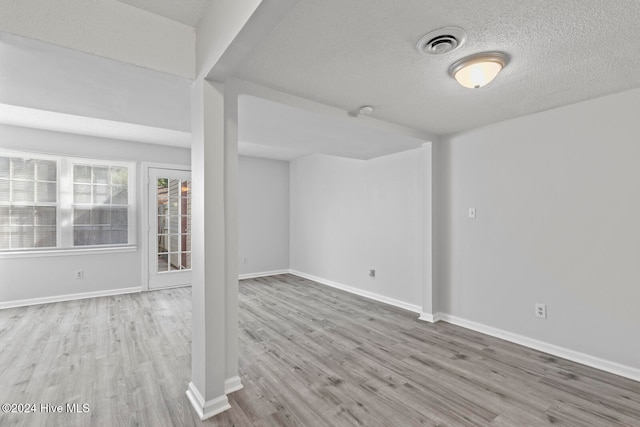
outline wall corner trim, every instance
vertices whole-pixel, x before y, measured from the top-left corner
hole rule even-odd
[[[194,409],[201,420],[205,420],[226,410],[231,408],[226,395],[223,395],[214,399],[205,402],[203,397],[192,382],[190,382],[186,394]]]
[[[579,352],[552,344],[500,329],[444,313],[436,313],[433,317],[445,322],[468,329],[524,346],[536,350],[556,356],[574,362],[624,377],[636,381],[640,381],[640,369],[624,365]]]
[[[142,287],[140,286],[126,288],[103,290],[104,291],[86,292],[73,294],[44,297],[29,299],[9,301],[7,302],[0,302],[0,309],[5,309],[35,305],[58,302],[77,300],[83,299],[118,295],[142,292]]]
[[[366,291],[350,286],[335,282],[295,270],[290,270],[289,273],[293,275],[319,283],[328,286],[338,289],[370,299],[397,307],[416,313],[421,313],[421,307],[419,306],[371,292]]]
[[[243,385],[239,376],[235,376],[225,380],[225,394],[229,394],[239,390],[243,389]]]

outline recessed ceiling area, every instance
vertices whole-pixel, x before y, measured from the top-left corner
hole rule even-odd
[[[362,122],[368,119],[361,117],[351,117],[345,114],[345,119],[340,119],[304,110],[253,96],[241,95],[238,101],[238,137],[240,154],[284,160],[289,160],[311,154],[325,154],[364,160],[421,147],[425,140],[373,128]]]
[[[400,3],[383,0],[301,0],[268,37],[241,65],[239,72],[241,78],[301,97],[349,111],[365,102],[375,107],[374,118],[436,134],[450,134],[640,86],[640,39],[637,32],[640,19],[640,1],[572,0],[559,2],[554,0],[470,2],[465,0],[404,0]],[[481,89],[471,90],[461,87],[448,74],[449,65],[461,58],[483,51],[500,51],[509,54],[510,62],[493,82]],[[426,32],[446,26],[459,26],[469,35],[464,45],[455,51],[441,55],[424,55],[416,50],[416,43]]]

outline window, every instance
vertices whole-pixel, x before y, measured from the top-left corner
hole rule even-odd
[[[73,164],[73,224],[74,246],[117,244],[126,244],[128,240],[128,169],[124,167],[97,165]]]
[[[17,157],[0,156],[0,250],[57,247],[57,161]]]
[[[85,248],[91,247],[135,245],[135,220],[134,210],[135,167],[133,163],[97,161],[93,160],[0,152],[0,251]]]

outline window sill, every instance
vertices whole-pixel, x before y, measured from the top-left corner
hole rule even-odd
[[[75,248],[29,251],[16,251],[0,252],[0,260],[4,259],[25,258],[53,257],[64,256],[95,255],[104,254],[137,252],[138,247],[134,245],[130,246],[95,247],[89,248]]]

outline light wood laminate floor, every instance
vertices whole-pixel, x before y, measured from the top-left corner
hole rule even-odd
[[[0,403],[89,404],[91,412],[74,414],[0,414],[0,426],[276,426],[527,426],[550,425],[575,426],[640,426],[640,383],[635,382],[442,322],[431,324],[418,321],[415,314],[332,289],[289,274],[240,282],[240,375],[245,388],[230,395],[231,410],[204,422],[198,421],[184,393],[190,378],[191,289],[184,288],[58,303],[0,311]]]

